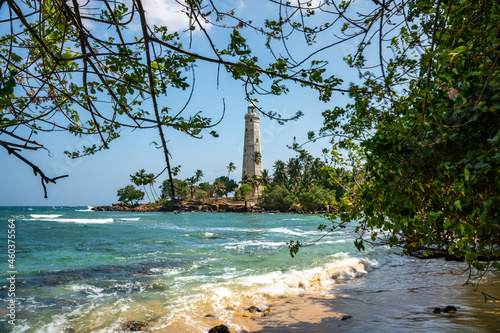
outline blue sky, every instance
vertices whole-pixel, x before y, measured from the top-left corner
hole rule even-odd
[[[143,168],[148,172],[159,173],[164,167],[163,153],[150,143],[159,139],[154,131],[135,131],[123,130],[120,138],[112,143],[109,150],[100,152],[95,155],[74,160],[67,158],[62,151],[76,149],[97,139],[76,137],[63,133],[52,133],[41,135],[36,139],[45,145],[51,152],[41,151],[24,155],[36,163],[51,177],[68,174],[68,178],[59,179],[56,184],[47,184],[48,199],[43,198],[43,190],[39,179],[26,164],[7,155],[5,150],[0,150],[0,205],[7,206],[15,205],[26,206],[44,205],[55,206],[70,205],[89,206],[110,204],[117,201],[116,191],[130,183],[130,175]],[[193,175],[196,169],[201,169],[205,176],[202,181],[212,182],[218,176],[227,175],[226,165],[233,161],[238,169],[230,176],[240,181],[244,132],[244,116],[248,106],[241,83],[230,78],[222,68],[219,84],[217,88],[217,64],[200,64],[195,68],[196,78],[195,95],[189,106],[189,114],[202,110],[204,115],[217,119],[221,116],[224,99],[226,107],[225,117],[216,129],[220,137],[214,139],[205,132],[203,140],[194,139],[169,128],[166,133],[169,149],[172,155],[172,165],[182,165],[181,172],[178,177],[184,179]],[[291,85],[290,93],[283,96],[272,96],[258,98],[262,109],[275,111],[284,116],[292,115],[299,109],[305,114],[301,119],[280,125],[276,122],[261,116],[261,132],[263,168],[271,170],[275,160],[287,160],[296,154],[286,147],[296,136],[299,142],[305,141],[309,130],[317,131],[322,125],[321,111],[346,104],[347,98],[338,93],[334,94],[329,103],[319,102],[317,93]],[[171,7],[158,5],[164,1],[156,0],[150,10],[156,15],[150,17],[158,24],[164,23],[181,30],[185,23]],[[337,48],[329,53],[330,61],[329,69],[345,80],[344,87],[353,78],[341,60],[356,44],[352,43]],[[243,1],[225,1],[254,19],[261,19],[262,10],[257,6],[248,9]],[[320,157],[322,147],[328,147],[327,139],[305,147],[316,157]],[[161,97],[180,105],[184,103],[186,95],[170,89],[169,96]],[[202,43],[202,36],[194,33],[193,44]],[[296,52],[298,58],[305,51],[299,47]],[[191,51],[202,53],[204,45]],[[252,32],[243,31],[243,35],[252,38]],[[166,179],[166,174],[161,176],[158,183]],[[224,41],[225,36],[214,36]]]

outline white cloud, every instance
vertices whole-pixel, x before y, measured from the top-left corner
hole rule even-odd
[[[189,28],[189,19],[186,14],[182,11],[183,7],[174,0],[144,0],[143,3],[148,22],[152,25],[163,26],[167,26],[171,32],[176,31],[185,30]]]

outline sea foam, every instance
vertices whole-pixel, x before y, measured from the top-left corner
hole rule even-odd
[[[243,241],[228,243],[224,246],[224,248],[229,249],[243,249],[248,247],[269,248],[275,248],[279,247],[286,246],[286,242],[282,241],[283,242],[264,241],[254,240],[249,240],[247,241]]]
[[[30,214],[30,216],[34,219],[54,219],[59,217],[63,215],[61,214]]]
[[[92,206],[87,206],[87,209],[84,210],[80,209],[75,210],[75,211],[80,212],[93,212],[92,208],[94,207]]]
[[[114,219],[112,218],[93,219],[83,218],[56,218],[54,219],[49,219],[46,221],[52,221],[62,223],[67,223],[86,224],[104,224],[113,223]]]

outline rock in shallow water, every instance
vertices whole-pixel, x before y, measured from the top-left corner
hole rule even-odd
[[[437,314],[438,313],[455,313],[457,312],[457,308],[454,306],[447,306],[443,309],[438,308],[434,308],[433,313]]]
[[[453,313],[457,312],[457,310],[455,306],[448,306],[442,310],[445,313]]]
[[[130,331],[143,331],[147,330],[148,326],[149,325],[145,322],[139,321],[129,321],[123,325],[123,330]]]
[[[231,333],[229,329],[226,325],[220,325],[218,326],[213,327],[207,332],[210,333]]]

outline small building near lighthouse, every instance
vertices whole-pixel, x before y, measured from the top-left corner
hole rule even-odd
[[[245,118],[244,150],[243,155],[243,163],[242,178],[246,176],[250,178],[254,175],[259,179],[261,178],[263,169],[262,164],[262,158],[260,136],[260,117],[257,113],[257,109],[253,103],[249,104]],[[260,185],[253,193],[254,196],[258,195],[260,191]]]

